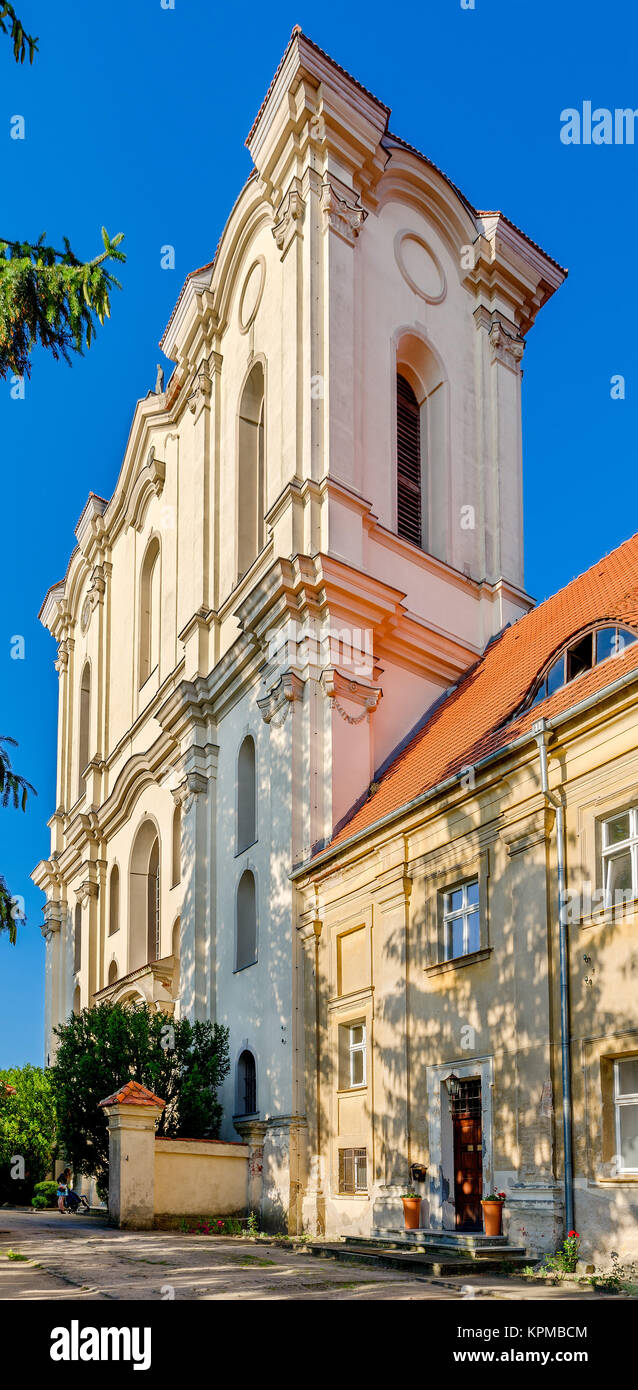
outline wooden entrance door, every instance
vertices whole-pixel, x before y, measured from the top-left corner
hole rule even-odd
[[[482,1229],[482,1212],[480,1204],[482,1193],[482,1142],[481,1119],[481,1087],[480,1078],[459,1082],[459,1095],[451,1102],[454,1144],[455,1202],[455,1229],[462,1231],[478,1231]]]

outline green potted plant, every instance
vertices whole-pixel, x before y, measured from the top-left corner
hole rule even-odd
[[[420,1217],[421,1199],[420,1195],[409,1189],[401,1198],[403,1204],[405,1229],[410,1230],[418,1229],[420,1224]]]
[[[502,1232],[502,1217],[503,1207],[506,1197],[505,1192],[490,1192],[481,1202],[483,1213],[484,1231],[487,1236],[500,1236]]]

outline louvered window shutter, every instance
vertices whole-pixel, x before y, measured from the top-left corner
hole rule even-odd
[[[420,412],[418,402],[410,385],[401,374],[397,372],[397,531],[400,536],[420,546],[422,538],[421,519],[421,460],[420,437]]]

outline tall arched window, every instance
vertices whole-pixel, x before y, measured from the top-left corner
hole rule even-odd
[[[114,935],[119,929],[119,904],[120,882],[119,869],[117,865],[114,865],[111,871],[109,885],[109,935]]]
[[[264,544],[265,478],[264,409],[264,369],[261,363],[257,362],[250,373],[244,387],[240,403],[238,429],[238,480],[237,503],[238,507],[237,532],[238,578],[242,577],[250,567]]]
[[[81,968],[82,952],[82,908],[80,902],[75,905],[74,922],[74,972],[78,972]]]
[[[147,547],[142,566],[140,582],[139,643],[139,683],[140,689],[159,664],[160,622],[160,579],[161,571],[159,539],[153,536]]]
[[[422,491],[420,409],[416,396],[408,380],[398,371],[397,376],[397,531],[400,536],[420,546],[422,541]]]
[[[74,993],[73,1002],[73,1011],[75,1015],[79,1014],[81,1010],[81,994],[79,984],[75,989]]]
[[[118,965],[116,960],[112,960],[109,966],[108,973],[108,985],[112,985],[118,978]]]
[[[238,759],[237,825],[237,853],[243,851],[256,841],[256,788],[255,765],[255,745],[252,736],[247,735],[242,742]]]
[[[137,831],[131,857],[129,875],[129,952],[128,971],[134,970],[158,958],[161,953],[160,944],[160,842],[154,821],[145,820]]]
[[[84,774],[90,758],[89,750],[90,744],[91,685],[91,672],[90,663],[86,661],[83,669],[80,686],[79,699],[78,763],[78,796],[83,795],[86,789]]]
[[[174,997],[178,997],[180,988],[180,942],[181,922],[179,916],[173,926],[171,940],[171,953],[175,962],[173,973],[173,991]]]
[[[151,849],[148,872],[148,907],[147,911],[148,931],[147,961],[151,962],[159,959],[161,955],[160,942],[160,878],[159,855],[159,840],[156,838]]]
[[[251,870],[246,869],[240,879],[237,891],[236,916],[236,969],[240,970],[255,963],[257,959],[257,926],[255,878]]]
[[[256,1078],[256,1068],[254,1056],[250,1051],[244,1049],[239,1058],[237,1072],[237,1095],[238,1115],[254,1115],[257,1111]]]
[[[171,886],[174,887],[179,884],[181,877],[181,803],[177,803],[173,812],[172,831],[172,865]]]

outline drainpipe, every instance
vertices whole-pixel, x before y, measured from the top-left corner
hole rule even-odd
[[[569,990],[568,953],[564,807],[562,799],[550,791],[548,776],[547,738],[549,727],[546,720],[540,719],[531,727],[539,750],[542,791],[547,803],[555,810],[556,824],[558,908],[559,922],[559,974],[563,1120],[564,1170],[564,1192],[566,1233],[574,1228],[573,1162],[572,1153],[572,1096],[569,1018]]]

